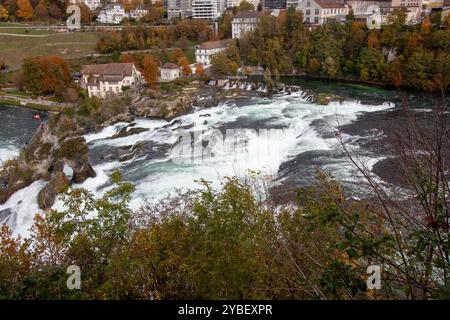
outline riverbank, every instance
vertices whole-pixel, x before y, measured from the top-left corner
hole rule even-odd
[[[22,97],[6,94],[0,96],[0,104],[14,106],[22,107],[32,109],[38,111],[53,112],[64,113],[69,112],[69,108],[74,108],[74,105],[70,104],[63,104],[46,100],[29,98],[30,97]]]

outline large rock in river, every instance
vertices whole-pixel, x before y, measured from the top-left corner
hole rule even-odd
[[[64,172],[60,171],[55,173],[51,176],[50,180],[44,188],[39,192],[38,196],[38,200],[39,208],[43,210],[47,210],[52,207],[58,194],[64,191],[69,186],[69,182]]]

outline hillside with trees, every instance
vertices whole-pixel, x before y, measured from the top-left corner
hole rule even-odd
[[[425,18],[422,24],[411,26],[405,25],[405,11],[399,10],[389,17],[390,24],[383,26],[381,30],[369,30],[364,23],[349,21],[343,24],[330,21],[311,30],[303,23],[302,13],[290,7],[285,15],[278,18],[269,15],[263,16],[255,31],[247,34],[238,41],[239,55],[234,61],[240,65],[261,65],[276,76],[284,74],[300,74],[332,79],[360,80],[392,84],[396,86],[405,86],[428,91],[437,91],[448,90],[450,86],[450,22],[448,18],[442,23],[440,17]]]

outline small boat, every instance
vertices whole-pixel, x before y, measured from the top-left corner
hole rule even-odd
[[[32,118],[35,120],[41,120],[41,118],[39,114],[35,114],[35,116],[34,114]]]

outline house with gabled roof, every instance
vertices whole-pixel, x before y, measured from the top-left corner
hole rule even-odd
[[[104,98],[108,95],[122,93],[124,88],[137,85],[143,83],[143,77],[140,71],[139,72],[133,63],[109,63],[103,64],[84,65],[81,72],[82,76],[80,83],[80,86],[87,89],[89,97],[95,96]]]
[[[328,19],[333,19],[338,21],[345,20],[345,16],[349,13],[350,7],[344,0],[304,0],[298,5],[297,10],[302,11],[305,23],[316,24],[322,24]]]
[[[180,76],[180,67],[177,65],[173,63],[165,63],[164,65],[160,67],[160,77],[161,81],[172,81],[178,79]]]
[[[225,40],[211,41],[207,41],[196,47],[196,63],[202,63],[205,67],[210,65],[211,61],[211,56],[212,56],[222,51],[227,50],[232,41],[234,40],[230,39],[223,39]]]

